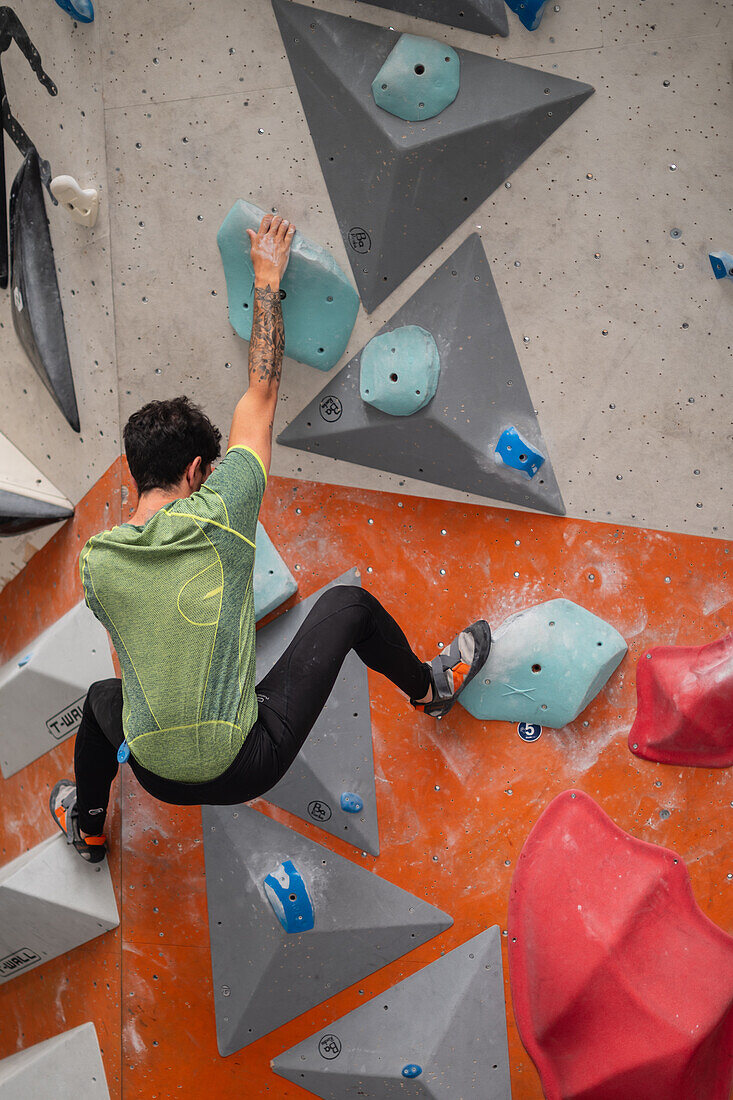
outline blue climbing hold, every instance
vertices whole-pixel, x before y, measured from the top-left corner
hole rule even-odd
[[[501,433],[495,449],[495,459],[497,463],[502,463],[525,474],[530,479],[535,476],[545,460],[545,456],[535,449],[522,437],[514,426],[510,426]]]
[[[435,395],[440,375],[440,357],[436,343],[430,332],[416,325],[398,327],[374,337],[363,350],[360,362],[360,395],[365,402],[392,416],[408,416],[425,407]]]
[[[285,335],[285,354],[298,361],[324,371],[333,368],[345,351],[359,311],[359,297],[346,276],[326,249],[311,242],[296,231],[291,247],[288,266],[280,284]],[[237,200],[218,230],[217,239],[226,278],[230,322],[241,339],[249,340],[251,336],[254,290],[254,279],[249,238],[246,229],[259,229],[265,211],[243,200]]]
[[[270,539],[262,524],[258,522],[256,532],[256,548],[253,586],[254,594],[255,618],[257,622],[281,605],[297,591],[297,583],[284,561]]]
[[[507,5],[519,18],[521,22],[528,30],[533,31],[540,25],[546,4],[548,0],[506,0]]]
[[[416,1064],[407,1064],[402,1069],[401,1073],[404,1078],[410,1079],[419,1077],[422,1073],[422,1067]]]
[[[94,10],[92,0],[56,0],[57,5],[74,19],[84,23],[90,23],[94,21]]]
[[[407,34],[402,34],[372,83],[373,97],[378,106],[393,115],[406,121],[423,121],[437,116],[456,99],[460,86],[460,59],[455,50],[445,44],[429,38]]]
[[[128,760],[131,754],[129,744],[124,740],[117,751],[117,761],[122,764]]]
[[[709,257],[716,279],[730,278],[733,279],[733,255],[724,251],[709,253]]]
[[[263,884],[266,895],[283,929],[288,933],[294,933],[308,931],[314,928],[314,908],[305,883],[292,861],[288,859],[278,866],[275,871],[265,878]]]
[[[560,728],[575,720],[607,682],[627,651],[626,642],[614,627],[570,600],[560,598],[530,607],[507,618],[493,633],[491,651],[485,664],[458,700],[475,717],[482,720],[501,720]]]
[[[17,668],[23,668],[29,663],[33,656],[32,651],[24,656],[21,660],[17,662]]]
[[[345,812],[353,814],[361,812],[364,807],[363,799],[359,795],[352,793],[346,792],[341,794],[340,801],[341,809]]]

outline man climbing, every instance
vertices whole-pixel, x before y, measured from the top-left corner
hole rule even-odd
[[[372,595],[356,586],[330,588],[316,603],[286,651],[263,680],[256,684],[253,582],[256,525],[270,465],[273,425],[284,351],[280,282],[286,268],[295,227],[279,216],[266,215],[257,233],[248,229],[255,278],[248,389],[235,408],[226,455],[212,474],[211,467],[220,452],[220,432],[186,397],[150,403],[131,416],[124,430],[125,451],[140,499],[130,521],[91,537],[80,555],[80,571],[87,604],[110,633],[122,670],[122,678],[97,682],[89,688],[75,745],[75,779],[57,782],[50,796],[51,815],[83,858],[98,863],[107,851],[103,831],[110,790],[119,762],[127,759],[140,785],[159,800],[178,805],[229,805],[249,801],[272,788],[289,768],[328,699],[346,655],[353,648],[370,669],[388,676],[419,710],[440,719],[488,657],[491,631],[483,619],[467,628],[429,666],[416,658],[399,626]]]

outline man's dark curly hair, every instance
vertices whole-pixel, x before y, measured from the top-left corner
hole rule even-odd
[[[221,433],[211,422],[203,411],[184,395],[167,401],[153,401],[131,415],[124,429],[124,445],[129,468],[140,494],[158,488],[168,490],[177,485],[188,466],[197,456],[201,456],[203,468],[211,464],[220,454]]]

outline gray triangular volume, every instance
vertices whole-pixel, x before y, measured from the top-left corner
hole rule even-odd
[[[504,0],[447,0],[367,0],[372,4],[392,11],[399,12],[478,33],[507,36],[509,32],[506,8]]]
[[[284,0],[272,1],[311,133],[364,307],[371,312],[594,92],[589,85],[459,49],[462,83],[456,100],[432,120],[406,123],[376,105],[370,85],[399,38],[397,33]]]
[[[272,1064],[275,1072],[326,1100],[404,1095],[434,1100],[451,1100],[478,1095],[484,1100],[511,1100],[510,1075],[499,928],[494,926],[277,1057]]]
[[[65,507],[60,505],[31,498],[20,492],[10,492],[0,488],[0,536],[17,535],[46,525],[64,520],[74,515],[73,507]]]
[[[422,900],[246,806],[236,807],[203,807],[207,891],[218,1048],[222,1055],[231,1054],[436,936],[452,924],[452,918]],[[308,931],[286,932],[265,893],[264,880],[289,859],[294,864],[313,903],[314,927]]]
[[[314,822],[327,832],[375,855],[379,855],[379,841],[367,670],[353,651],[347,656],[327,704],[293,764],[281,781],[265,795],[269,801],[306,821]],[[257,632],[256,644],[258,681],[268,672],[285,650],[315,603],[326,590],[338,585],[361,585],[358,573],[353,568]],[[341,795],[357,795],[364,807],[355,813],[342,809]],[[347,798],[346,805],[354,804]]]
[[[0,1100],[39,1100],[44,1097],[52,1097],[56,1100],[69,1100],[74,1097],[83,1100],[110,1100],[101,1054],[94,1024],[87,1023],[13,1054],[0,1061]]]
[[[438,389],[431,403],[410,416],[396,418],[364,402],[360,396],[359,371],[361,352],[351,360],[277,438],[280,443],[390,472],[554,514],[564,514],[564,506],[480,238],[473,233],[379,332],[415,324],[432,333],[439,349],[441,365]],[[515,427],[522,437],[547,459],[533,478],[496,460],[495,448],[501,434],[507,427]]]
[[[107,862],[94,867],[82,860],[62,835],[58,833],[0,869],[0,985],[5,982],[81,945],[118,925],[119,921],[115,897]]]

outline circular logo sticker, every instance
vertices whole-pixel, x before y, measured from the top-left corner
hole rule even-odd
[[[322,419],[329,423],[338,421],[341,417],[343,410],[342,402],[337,398],[331,395],[327,395],[321,399],[319,406],[319,412]]]
[[[337,1036],[333,1034],[328,1034],[321,1037],[319,1041],[318,1049],[321,1057],[327,1060],[332,1060],[338,1057],[342,1050],[342,1046],[341,1042]]]
[[[372,243],[369,233],[360,226],[350,228],[348,235],[348,242],[351,248],[359,254],[365,254],[370,251]]]
[[[519,723],[517,727],[517,731],[521,739],[526,742],[534,742],[538,740],[542,733],[542,726],[538,724],[524,723]]]
[[[315,800],[310,802],[307,809],[310,816],[315,820],[321,822],[328,821],[332,815],[332,811],[329,805],[319,800]]]
[[[16,285],[13,290],[13,298],[15,306],[18,312],[21,312],[23,309],[23,299],[20,290]]]

